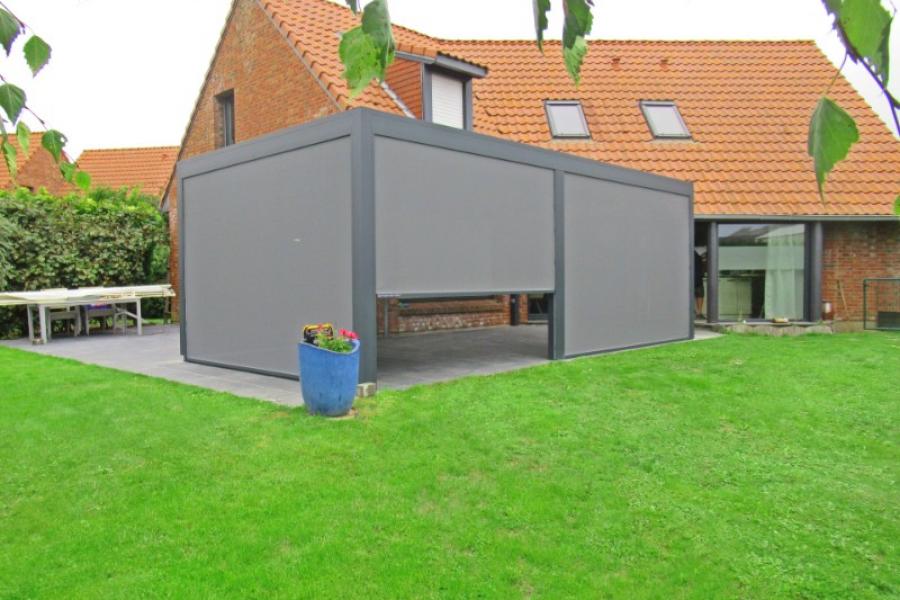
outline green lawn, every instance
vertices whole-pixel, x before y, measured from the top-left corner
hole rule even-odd
[[[363,403],[357,420],[328,421],[248,399],[0,347],[0,597],[442,597],[867,598],[900,596],[900,334],[871,334],[786,338],[733,336],[548,365],[524,371],[382,394]]]

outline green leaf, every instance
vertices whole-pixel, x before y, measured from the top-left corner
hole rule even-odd
[[[580,74],[583,61],[588,49],[586,38],[592,27],[593,18],[591,12],[592,0],[564,0],[565,20],[563,32],[563,51],[566,68],[576,85],[580,83]]]
[[[581,68],[585,56],[587,52],[587,44],[584,38],[579,37],[574,42],[573,47],[564,47],[563,51],[566,68],[577,87],[580,83],[581,78],[580,73]]]
[[[395,44],[392,32],[390,17],[388,10],[387,0],[373,0],[364,8],[362,20],[362,30],[371,37],[378,52],[378,57],[380,73],[379,80],[383,80],[385,71],[394,58],[395,50]]]
[[[60,172],[66,182],[71,183],[73,182],[77,168],[72,164],[64,161],[59,163]]]
[[[26,98],[25,93],[21,88],[9,83],[5,83],[0,86],[0,105],[5,111],[10,122],[15,124],[17,121],[25,104]]]
[[[351,98],[357,96],[369,83],[373,79],[379,76],[377,56],[378,52],[371,38],[363,32],[360,26],[342,34],[339,49],[339,56],[345,67],[343,77],[347,82],[350,92]]]
[[[548,20],[547,13],[551,8],[550,0],[533,0],[534,17],[536,37],[538,48],[543,52],[544,33],[548,26]]]
[[[818,102],[811,118],[808,137],[808,154],[813,158],[819,193],[824,203],[824,187],[827,176],[833,169],[835,165],[846,157],[852,145],[859,140],[859,133],[855,122],[852,117],[833,101],[823,96]]]
[[[24,52],[26,61],[34,76],[48,63],[51,53],[51,48],[43,39],[36,35],[32,35],[28,41],[24,44]]]
[[[14,42],[20,33],[22,29],[20,22],[6,10],[0,8],[0,41],[8,56],[10,53]]]
[[[8,141],[4,140],[0,146],[1,147],[7,169],[12,179],[15,181],[17,174],[17,152],[15,147]]]
[[[91,176],[87,172],[79,170],[76,174],[74,178],[75,183],[81,190],[85,192],[89,191],[91,184]]]
[[[900,216],[900,195],[898,195],[894,203],[894,213],[899,216]]]
[[[879,0],[843,0],[835,13],[847,40],[860,57],[872,66],[887,86],[889,76],[889,41],[892,17]]]
[[[842,0],[822,0],[827,12],[833,15],[837,15],[839,12],[842,4]]]
[[[60,132],[56,130],[48,130],[42,137],[42,145],[53,157],[56,162],[60,163],[62,156],[62,151],[67,141],[66,137]]]
[[[23,121],[19,121],[16,130],[16,134],[19,145],[22,149],[23,153],[27,154],[30,148],[30,136],[31,132],[28,126]]]
[[[383,80],[387,67],[394,59],[395,47],[386,0],[373,0],[363,11],[362,24],[342,35],[339,50],[339,55],[345,68],[343,75],[351,91],[351,98],[357,95],[374,79]]]

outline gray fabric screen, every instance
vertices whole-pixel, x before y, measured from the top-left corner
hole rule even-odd
[[[567,356],[686,338],[690,337],[690,214],[688,197],[568,174],[565,178],[564,224],[565,228],[565,352]]]
[[[351,192],[347,166],[350,159],[350,139],[344,138],[186,178],[183,184],[183,240],[186,358],[289,375],[298,374],[296,345],[302,324],[330,320],[346,326],[352,325]]]
[[[378,294],[429,294],[553,290],[554,284],[553,176],[551,170],[419,144],[375,136],[376,277]]]

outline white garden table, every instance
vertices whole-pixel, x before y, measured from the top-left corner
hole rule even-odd
[[[146,298],[170,298],[176,295],[169,284],[153,285],[110,287],[96,287],[69,289],[62,288],[33,291],[0,292],[0,306],[26,306],[28,314],[28,328],[29,338],[32,343],[47,344],[49,337],[50,309],[60,308],[81,310],[81,307],[97,304],[111,305],[117,309],[112,319],[120,315],[133,317],[137,324],[138,335],[142,335],[142,326],[141,301]],[[35,339],[33,323],[33,312],[36,308],[38,313],[40,338],[38,343]],[[135,304],[135,312],[117,308],[120,305]],[[80,318],[76,322],[76,334],[80,328]]]

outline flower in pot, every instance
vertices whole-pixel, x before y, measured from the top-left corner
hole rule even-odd
[[[360,342],[356,333],[342,328],[335,334],[330,324],[306,326],[303,333],[303,340],[298,346],[301,387],[305,406],[310,414],[330,416],[342,416],[349,412],[356,394],[359,370],[359,352]]]

